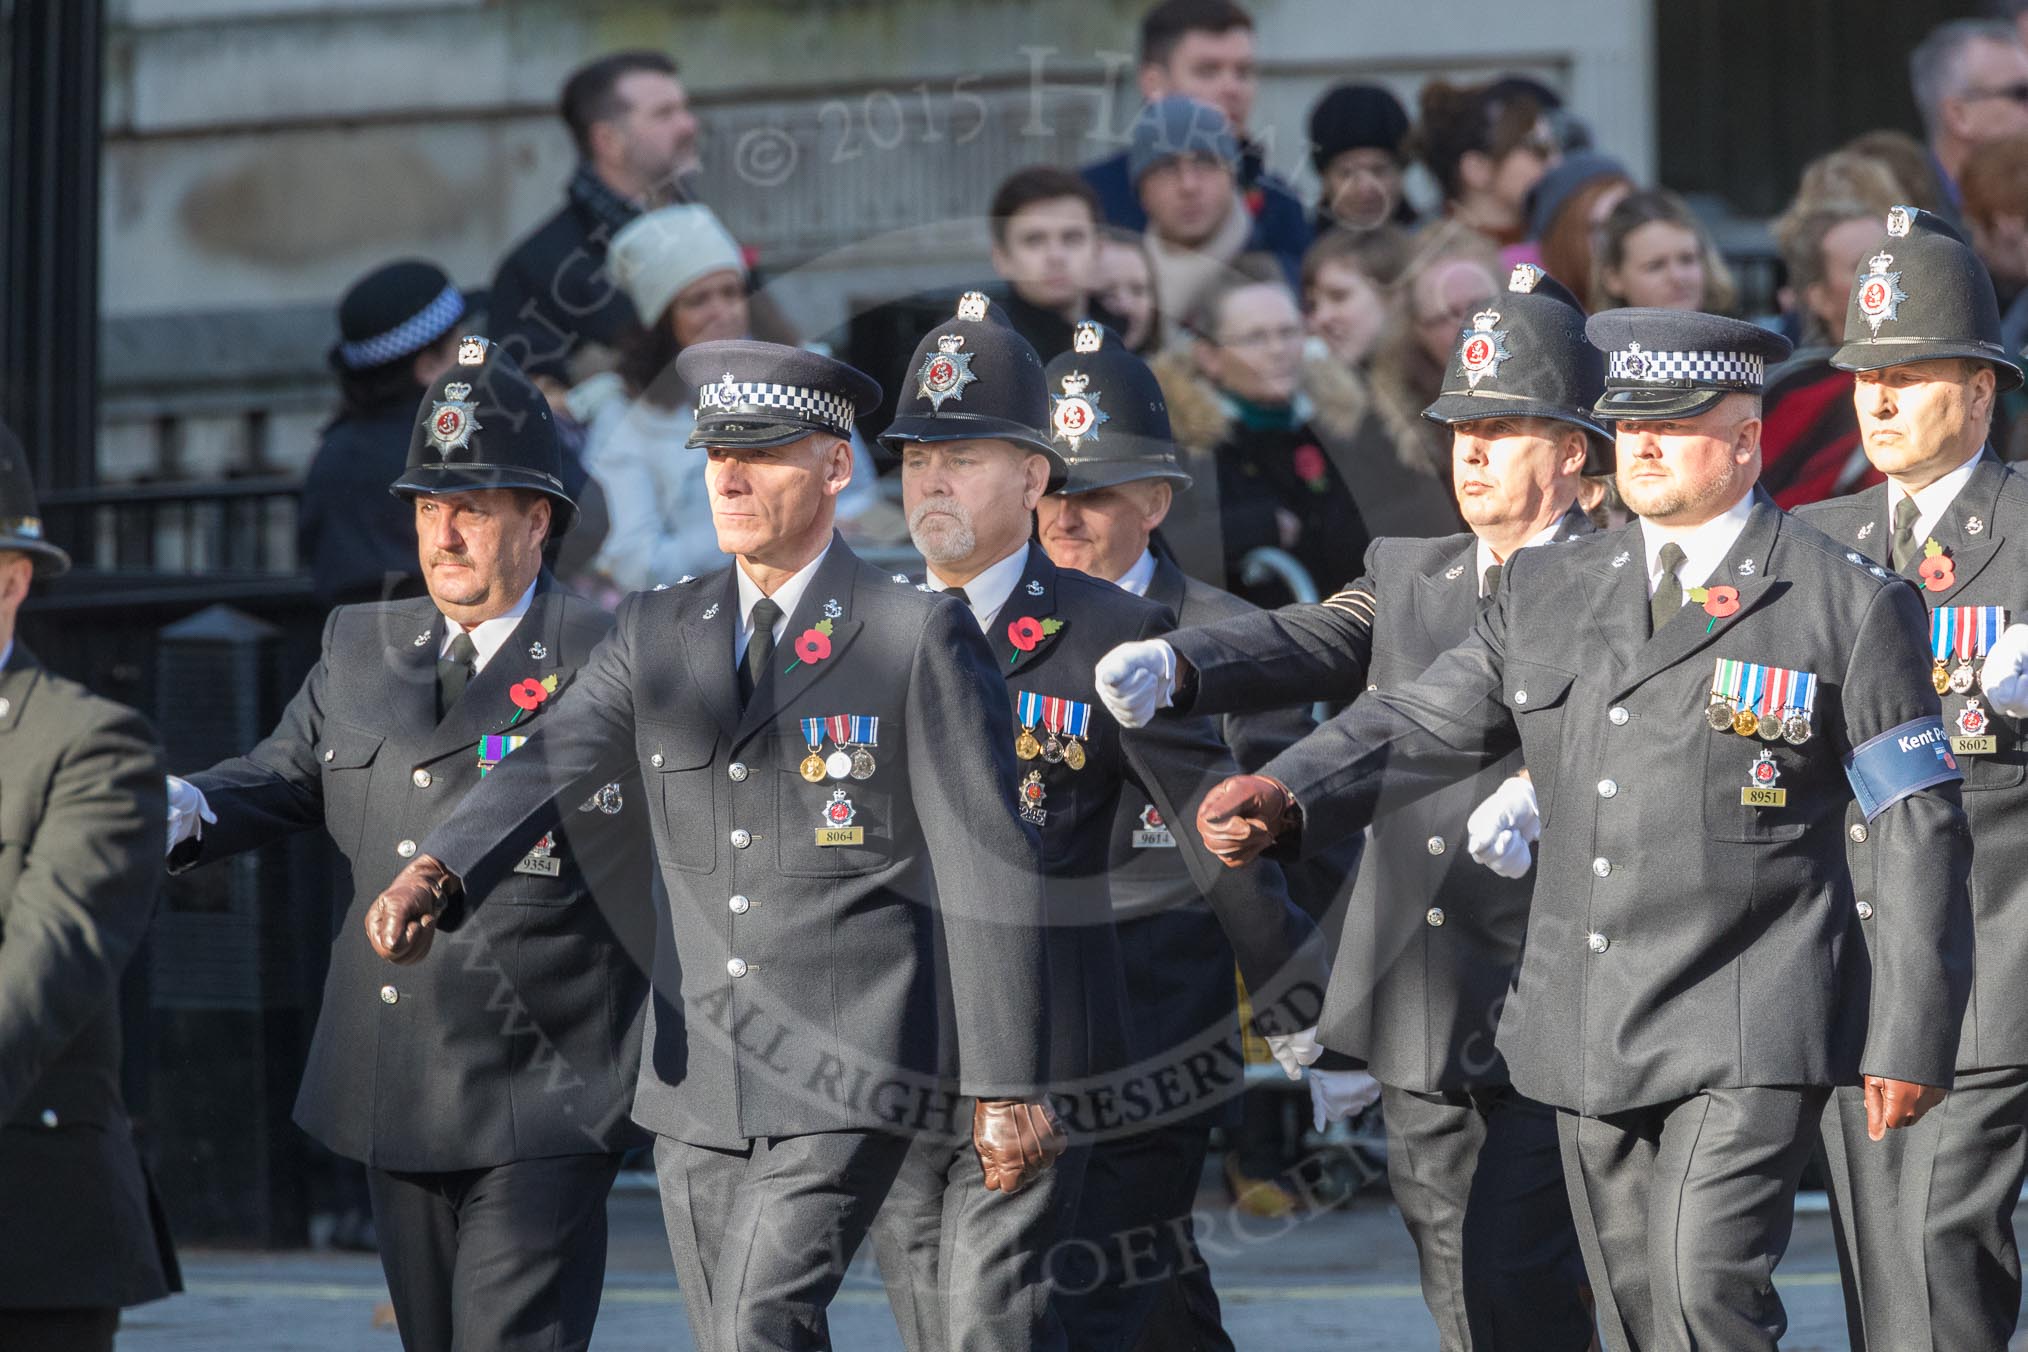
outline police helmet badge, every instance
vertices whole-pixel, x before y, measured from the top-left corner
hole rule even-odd
[[[1519,294],[1531,294],[1544,273],[1540,268],[1526,262],[1515,264],[1510,275],[1508,291]]]
[[[1900,287],[1900,271],[1890,271],[1894,261],[1894,256],[1882,250],[1867,261],[1869,271],[1859,279],[1857,305],[1874,335],[1878,335],[1884,322],[1896,318],[1899,303],[1910,298]]]
[[[475,366],[484,364],[490,341],[481,336],[472,335],[461,338],[457,355],[457,363],[461,366]]]
[[[469,399],[472,387],[464,381],[451,381],[444,386],[445,399],[433,401],[432,411],[428,426],[430,440],[442,457],[450,452],[467,449],[472,433],[482,429],[476,418],[476,404]]]
[[[964,387],[978,379],[970,369],[973,354],[962,351],[964,335],[947,333],[938,336],[935,351],[928,354],[919,373],[919,396],[930,401],[935,411],[939,411],[945,399],[962,400]]]
[[[1052,438],[1066,443],[1074,455],[1083,439],[1098,440],[1098,427],[1111,419],[1099,406],[1100,394],[1089,389],[1089,379],[1083,372],[1071,371],[1061,376],[1061,395],[1051,395],[1052,409]]]
[[[1502,318],[1498,311],[1487,309],[1473,316],[1473,328],[1464,332],[1459,350],[1459,360],[1470,386],[1475,390],[1483,377],[1497,377],[1500,364],[1512,355],[1507,346],[1507,332],[1496,327]]]

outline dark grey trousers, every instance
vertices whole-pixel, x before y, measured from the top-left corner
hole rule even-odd
[[[1823,1116],[1823,1135],[1845,1290],[1851,1347],[1861,1352],[2005,1352],[2015,1328],[2022,1295],[2021,1268],[2011,1216],[2028,1173],[2028,1066],[1959,1072],[1945,1100],[1913,1126],[1888,1132],[1879,1143],[1867,1140],[1863,1092],[1859,1087],[1839,1088]]]
[[[1814,1143],[1829,1089],[1755,1087],[1711,1090],[1676,1102],[1597,1118],[1559,1112],[1558,1129],[1571,1208],[1597,1305],[1598,1328],[1608,1352],[1773,1352],[1786,1328],[1786,1313],[1772,1278],[1791,1236],[1795,1192]]]
[[[906,1138],[883,1133],[842,1131],[755,1140],[742,1150],[724,1150],[658,1137],[655,1147],[656,1170],[671,1253],[698,1352],[812,1352],[830,1347],[826,1310],[898,1170],[907,1147]]]
[[[1418,1251],[1423,1295],[1439,1330],[1441,1352],[1584,1352],[1593,1342],[1593,1323],[1585,1294],[1585,1270],[1571,1216],[1557,1136],[1557,1113],[1505,1086],[1443,1094],[1424,1094],[1383,1085],[1382,1104],[1387,1133],[1390,1188]]]

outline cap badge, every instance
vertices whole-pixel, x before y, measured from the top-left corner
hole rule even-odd
[[[1887,215],[1886,226],[1887,233],[1892,237],[1905,237],[1910,234],[1913,222],[1911,208],[1898,205],[1891,208]]]
[[[1459,359],[1470,386],[1475,389],[1483,378],[1490,376],[1497,377],[1500,364],[1511,355],[1506,346],[1507,332],[1494,327],[1500,322],[1501,313],[1488,309],[1473,316],[1473,328],[1465,333],[1459,351]]]
[[[429,424],[429,438],[439,453],[439,458],[445,458],[449,452],[467,449],[471,435],[482,428],[475,418],[476,405],[462,396],[470,393],[470,387],[460,382],[452,382],[445,387],[446,399],[433,401]]]
[[[476,366],[484,363],[490,343],[485,337],[474,335],[461,338],[458,349],[457,361],[460,366]]]
[[[1078,322],[1075,328],[1073,342],[1073,349],[1077,354],[1084,355],[1098,352],[1102,344],[1102,331],[1098,323],[1088,320]]]
[[[1630,342],[1623,355],[1621,364],[1628,377],[1638,380],[1644,378],[1647,372],[1648,364],[1647,358],[1638,342]]]
[[[940,411],[942,403],[947,399],[962,401],[964,388],[978,378],[970,369],[973,354],[961,351],[964,341],[963,335],[946,333],[936,337],[936,350],[927,356],[919,373],[919,397],[929,399],[934,411]]]
[[[958,302],[956,316],[959,320],[976,322],[985,320],[989,302],[984,293],[977,291],[967,291],[961,296]]]
[[[1898,304],[1909,298],[1899,285],[1899,271],[1889,271],[1894,261],[1893,255],[1883,251],[1867,261],[1869,272],[1860,278],[1858,284],[1857,305],[1876,337],[1884,322],[1897,317]]]
[[[716,393],[716,399],[719,406],[725,408],[735,408],[739,402],[739,383],[732,372],[728,371],[723,374]]]
[[[1531,294],[1543,274],[1542,270],[1529,263],[1517,263],[1511,273],[1508,288],[1510,292],[1521,294]]]
[[[1111,419],[1099,406],[1099,393],[1088,391],[1089,378],[1083,372],[1071,371],[1061,377],[1062,395],[1052,395],[1052,439],[1065,442],[1073,454],[1078,451],[1081,440],[1088,438],[1098,440],[1098,427]]]

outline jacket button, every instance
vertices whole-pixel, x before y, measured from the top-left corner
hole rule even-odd
[[[1431,836],[1426,843],[1426,849],[1431,856],[1440,856],[1445,852],[1446,844],[1441,836]]]
[[[1587,947],[1592,954],[1604,954],[1609,947],[1609,941],[1601,932],[1591,932],[1587,938]]]
[[[1869,920],[1874,916],[1874,909],[1871,903],[1866,901],[1859,901],[1856,906],[1857,914],[1862,921]]]
[[[1629,714],[1625,707],[1615,706],[1608,711],[1608,721],[1616,726],[1623,726],[1628,722]]]
[[[412,774],[412,781],[417,788],[429,788],[432,782],[432,776],[428,770],[419,768]]]
[[[749,970],[746,961],[734,956],[727,961],[726,968],[728,974],[734,978],[743,978]]]
[[[1432,927],[1441,927],[1445,922],[1445,915],[1442,909],[1437,907],[1431,907],[1426,913],[1426,923]]]
[[[397,1004],[399,997],[398,989],[393,985],[389,983],[381,988],[379,994],[383,1003],[389,1005]]]
[[[730,842],[734,848],[745,849],[750,845],[752,837],[749,831],[743,828],[736,828],[730,834]]]
[[[1592,866],[1595,875],[1602,878],[1609,876],[1612,870],[1612,865],[1609,860],[1604,857],[1599,857],[1594,859]]]
[[[1853,843],[1864,843],[1868,840],[1869,831],[1867,825],[1862,822],[1853,824],[1849,829],[1848,835]]]
[[[322,758],[324,762],[329,763],[335,760],[335,749],[327,748],[323,753]]]
[[[408,858],[414,856],[417,851],[417,844],[411,839],[403,839],[397,844],[396,851],[401,858]]]
[[[45,1109],[41,1112],[39,1120],[45,1128],[54,1129],[59,1125],[59,1117],[55,1109]],[[4,705],[6,701],[0,701],[0,705]]]
[[[1598,793],[1600,797],[1609,799],[1617,796],[1618,788],[1616,781],[1609,778],[1600,781],[1598,785]]]
[[[649,759],[650,766],[658,769],[663,767],[666,758],[660,753],[652,753]]]
[[[735,895],[730,898],[728,905],[732,913],[742,915],[748,912],[751,904],[749,898],[743,895]]]
[[[749,776],[749,769],[742,762],[733,762],[728,769],[729,778],[735,783],[744,782]]]
[[[1525,689],[1518,688],[1514,691],[1513,698],[1513,702],[1517,705],[1525,705],[1528,701],[1528,695]]]

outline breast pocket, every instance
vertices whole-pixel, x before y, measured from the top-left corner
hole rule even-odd
[[[777,859],[780,872],[790,876],[837,878],[866,874],[888,867],[895,855],[896,835],[906,827],[894,819],[899,804],[892,786],[902,770],[878,764],[867,778],[807,780],[799,768],[809,748],[785,736],[776,739],[769,755],[776,792]]]
[[[1796,840],[1805,832],[1813,808],[1830,800],[1814,757],[1830,754],[1828,742],[1820,736],[1801,746],[1713,731],[1709,733],[1704,780],[1706,829],[1711,840],[1738,843],[1776,843]]]
[[[718,783],[714,768],[719,731],[704,721],[665,722],[637,721],[637,747],[649,796],[657,811],[659,853],[664,864],[684,871],[709,873],[716,867]]]
[[[343,722],[327,721],[324,726],[317,754],[321,769],[327,829],[343,852],[356,853],[365,817],[373,767],[385,737]]]
[[[1520,732],[1526,766],[1535,789],[1539,815],[1546,822],[1551,817],[1556,787],[1557,763],[1556,749],[1560,747],[1568,700],[1576,675],[1540,663],[1510,662],[1504,675],[1503,696]],[[1537,753],[1530,758],[1527,753],[1531,748]]]

